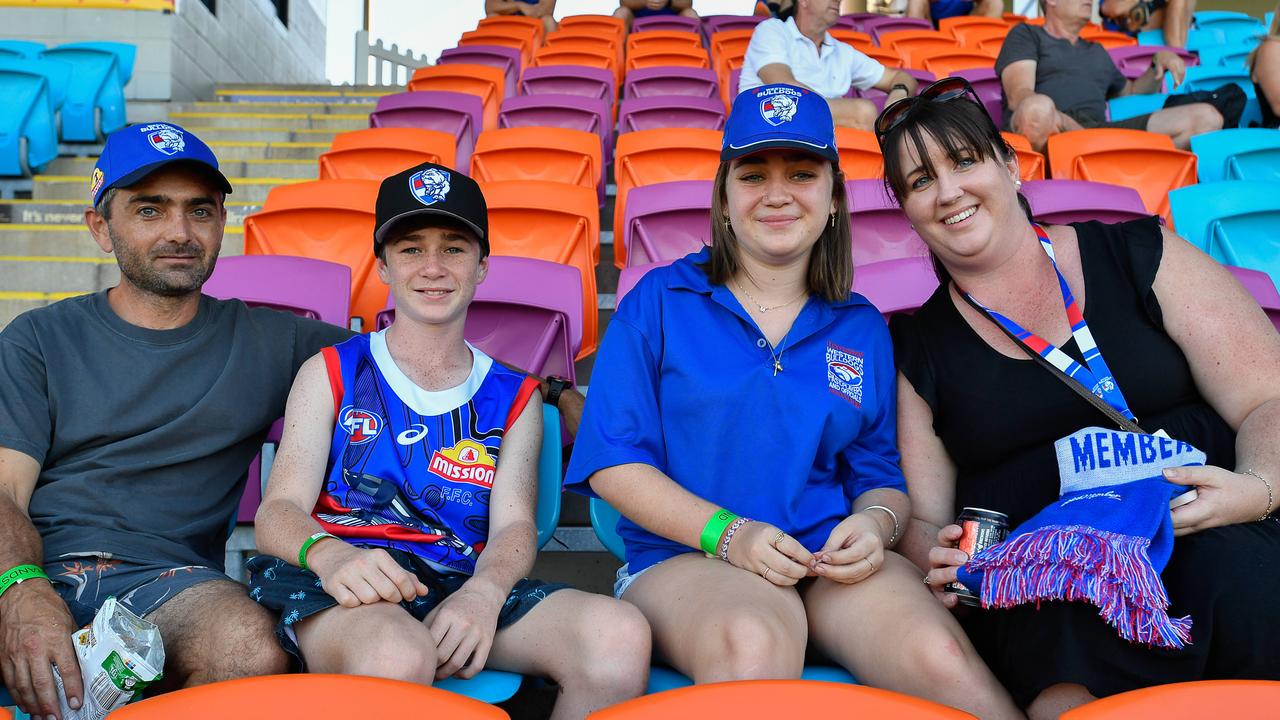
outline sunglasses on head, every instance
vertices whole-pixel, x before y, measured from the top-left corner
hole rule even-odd
[[[920,91],[917,96],[901,99],[886,107],[877,118],[874,127],[878,142],[883,143],[884,136],[905,121],[919,102],[926,101],[944,103],[968,96],[981,107],[985,108],[977,94],[968,81],[960,77],[949,77],[937,81]]]

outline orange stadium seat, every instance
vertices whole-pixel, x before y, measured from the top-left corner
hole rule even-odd
[[[1114,128],[1093,128],[1050,135],[1047,146],[1047,155],[1051,176],[1055,179],[1089,180],[1134,188],[1142,197],[1145,207],[1154,214],[1159,214],[1172,226],[1168,191],[1196,183],[1197,177],[1197,159],[1194,153],[1176,149],[1170,136],[1145,131]]]
[[[592,49],[602,54],[609,54],[615,56],[620,65],[623,59],[623,45],[611,36],[604,36],[596,34],[587,34],[587,28],[576,31],[560,31],[549,34],[544,47],[566,47],[570,44],[579,49]]]
[[[387,287],[377,275],[372,250],[372,238],[375,225],[374,209],[380,182],[372,180],[347,180],[313,181],[276,187],[269,193],[262,210],[245,218],[244,225],[245,255],[289,255],[326,260],[346,265],[352,270],[352,315],[361,318],[365,330],[372,330],[375,316],[385,305]]]
[[[1029,139],[1019,134],[1004,130],[1001,134],[1014,150],[1020,166],[1020,177],[1023,181],[1036,180],[1042,180],[1046,177],[1044,156],[1032,149]]]
[[[995,46],[997,53],[1009,31],[1009,26],[1005,25],[999,26],[976,25],[972,26],[959,26],[953,30],[956,39],[963,48],[978,48],[983,42],[992,41]]]
[[[932,73],[939,78],[950,76],[956,71],[977,68],[993,69],[996,57],[987,54],[971,50],[955,50],[927,55],[919,58],[916,64],[922,69]]]
[[[831,28],[828,32],[838,41],[848,44],[863,53],[872,48],[877,47],[869,34],[864,33],[845,28]]]
[[[420,163],[431,162],[456,168],[456,137],[443,131],[414,128],[385,128],[364,129],[340,133],[335,136],[330,150],[319,157],[319,176],[320,180],[335,179],[364,179],[381,180]]]
[[[1068,711],[1061,716],[1061,720],[1128,720],[1132,718],[1159,718],[1163,720],[1199,720],[1203,718],[1257,718],[1271,715],[1280,703],[1280,682],[1256,680],[1213,680],[1170,684],[1131,691],[1096,700]]]
[[[625,68],[627,72],[638,69],[656,67],[684,67],[706,69],[710,67],[710,62],[706,52],[700,47],[674,43],[668,41],[663,43],[652,43],[643,45],[628,53]]]
[[[1001,28],[1006,32],[1012,27],[1005,19],[970,15],[958,15],[940,19],[937,24],[939,31],[949,34],[959,40],[962,32],[979,27]]]
[[[1003,45],[1006,36],[999,36],[997,37],[978,38],[973,46],[980,52],[998,55]]]
[[[625,46],[628,57],[635,51],[648,45],[658,45],[665,46],[669,45],[686,46],[701,50],[703,46],[699,34],[679,31],[659,31],[655,30],[629,34]]]
[[[710,39],[710,49],[713,62],[719,63],[735,57],[744,57],[754,31],[744,29],[719,31],[713,34]]]
[[[904,67],[904,62],[902,56],[894,50],[883,47],[873,47],[873,48],[861,51],[866,55],[887,67],[899,68]]]
[[[617,189],[614,216],[614,263],[619,268],[624,268],[627,256],[624,241],[623,224],[627,194],[632,187],[681,180],[712,180],[719,169],[722,132],[705,129],[670,128],[665,129],[642,130],[625,133],[618,138],[614,160],[614,172]]]
[[[498,15],[483,17],[478,23],[476,30],[495,30],[514,34],[531,35],[535,49],[545,43],[545,26],[540,19],[517,14],[517,15]]]
[[[583,300],[583,320],[582,343],[577,359],[582,359],[596,350],[598,339],[598,297],[592,247],[599,244],[599,209],[596,192],[592,189],[560,183],[528,180],[480,183],[489,212],[492,254],[540,259],[574,267],[581,272]]]
[[[601,200],[603,170],[602,149],[599,135],[581,130],[545,127],[516,127],[487,131],[481,134],[472,159],[471,176],[479,182],[518,180],[548,181],[581,186],[596,192]],[[598,259],[598,244],[594,253]]]
[[[483,130],[497,128],[498,113],[503,100],[506,79],[503,70],[495,67],[467,64],[448,64],[417,68],[408,85],[408,91],[440,91],[465,93],[480,97],[483,104]]]
[[[388,717],[404,714],[407,707],[427,717],[447,717],[462,720],[509,720],[507,713],[492,705],[452,692],[415,683],[361,676],[320,674],[316,673],[264,676],[217,682],[155,696],[123,707],[111,713],[112,720],[213,720],[246,715],[287,720],[306,718]]]
[[[843,127],[836,127],[836,143],[840,158],[840,167],[844,174],[846,180],[865,179],[877,179],[883,177],[883,158],[881,150],[873,132]]]
[[[464,32],[456,44],[460,47],[470,45],[487,45],[514,48],[520,51],[522,67],[527,67],[533,56],[533,52],[541,44],[536,44],[533,35],[506,28],[489,28],[481,27],[476,30]]]
[[[1099,44],[1108,50],[1116,48],[1137,45],[1138,42],[1136,38],[1122,33],[1106,30],[1090,24],[1081,30],[1080,37]]]
[[[949,37],[903,37],[891,40],[882,39],[882,43],[888,42],[890,48],[900,55],[906,67],[917,69],[921,69],[924,58],[946,53],[959,52],[963,50],[954,39]],[[899,31],[890,35],[896,35],[904,33],[921,33],[927,31]]]
[[[649,720],[653,718],[731,717],[866,718],[893,718],[897,720],[972,720],[974,716],[959,710],[907,695],[861,685],[799,680],[757,680],[694,685],[643,696],[590,713],[587,720]]]
[[[572,38],[545,45],[535,52],[532,67],[541,67],[557,65],[572,65],[598,68],[607,70],[615,75],[615,87],[620,87],[622,83],[622,70],[617,53],[609,50],[606,46],[577,38]]]
[[[613,37],[620,46],[624,44],[627,33],[625,24],[622,19],[606,15],[574,15],[563,18],[559,23],[559,31],[584,32],[600,36]]]

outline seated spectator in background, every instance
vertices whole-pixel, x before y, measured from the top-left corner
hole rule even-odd
[[[103,252],[114,253],[122,277],[116,287],[23,313],[0,333],[0,495],[0,569],[30,578],[0,594],[0,629],[3,682],[21,708],[33,716],[54,717],[59,713],[50,668],[57,665],[73,709],[85,691],[69,634],[89,622],[109,596],[159,626],[167,657],[159,690],[287,670],[287,657],[269,642],[274,621],[223,571],[228,525],[237,507],[248,467],[272,422],[280,417],[294,373],[317,349],[349,337],[348,330],[290,314],[202,296],[200,289],[213,270],[222,242],[226,217],[224,198],[231,190],[211,150],[192,133],[164,122],[124,128],[110,135],[94,170],[86,225]]]
[[[698,15],[692,8],[693,0],[619,0],[619,7],[614,11],[613,16],[623,19],[629,33],[633,21],[637,18],[665,15],[677,15],[697,19]]]
[[[378,194],[373,245],[379,274],[397,300],[395,321],[389,328],[328,348],[305,363],[289,396],[285,432],[256,521],[258,547],[266,554],[250,560],[252,597],[281,616],[276,632],[281,644],[310,671],[386,677],[425,684],[452,676],[470,678],[486,667],[550,677],[561,686],[555,717],[574,718],[643,693],[648,679],[650,631],[634,606],[526,577],[536,557],[537,466],[542,433],[542,407],[536,379],[503,367],[463,339],[467,309],[487,272],[489,248],[487,210],[478,184],[454,170],[426,163],[385,179]]]
[[[557,24],[553,16],[557,0],[485,0],[485,16],[506,15],[521,15],[541,19],[547,33],[557,30]]]
[[[1166,46],[1185,48],[1188,32],[1196,5],[1196,0],[1102,0],[1099,10],[1105,28],[1135,36],[1139,31],[1158,29],[1163,31]]]
[[[1107,121],[1107,99],[1120,95],[1159,93],[1166,71],[1172,75],[1175,86],[1181,82],[1186,70],[1182,58],[1170,51],[1157,52],[1148,71],[1136,80],[1126,80],[1102,45],[1078,37],[1081,30],[1089,21],[1091,10],[1090,0],[1046,0],[1044,25],[1018,24],[1008,33],[994,67],[1003,85],[1004,127],[1027,137],[1034,149],[1043,153],[1050,134],[1093,127],[1114,127],[1136,129],[1169,135],[1177,147],[1187,150],[1191,136],[1223,128],[1223,118],[1215,107],[1207,103],[1193,103],[1117,121]]]
[[[1002,16],[1004,5],[1003,0],[909,0],[907,5],[906,16],[931,20],[936,27],[939,20],[950,17],[972,15],[998,18]]]
[[[1263,126],[1269,128],[1280,128],[1280,3],[1278,3],[1272,22],[1261,44],[1250,56],[1248,63],[1263,117]]]
[[[762,85],[783,83],[807,87],[827,99],[836,125],[866,130],[872,129],[877,112],[875,104],[865,99],[844,97],[852,89],[878,89],[888,92],[886,104],[906,97],[915,91],[917,83],[911,75],[901,70],[887,68],[845,43],[836,40],[827,32],[839,18],[839,0],[796,0],[794,16],[784,21],[772,18],[757,25],[747,50],[739,81],[740,90],[745,91]]]

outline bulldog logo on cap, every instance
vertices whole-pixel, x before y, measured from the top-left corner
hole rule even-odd
[[[448,172],[437,168],[430,168],[414,174],[408,179],[411,192],[416,199],[424,205],[428,206],[444,201],[450,190],[450,176]]]
[[[760,113],[764,120],[774,126],[778,126],[785,122],[790,122],[795,116],[798,107],[796,99],[785,94],[778,93],[767,96],[760,103]]]
[[[156,123],[141,128],[142,132],[146,134],[151,147],[164,154],[172,156],[185,150],[185,142],[182,131],[171,125],[160,123]]]

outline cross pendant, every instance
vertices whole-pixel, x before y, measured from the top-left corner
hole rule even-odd
[[[777,377],[776,376],[779,372],[783,370],[781,363],[779,358],[774,358],[773,363],[773,376]]]

